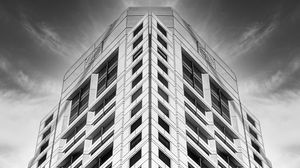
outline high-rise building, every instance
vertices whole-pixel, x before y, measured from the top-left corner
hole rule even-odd
[[[235,74],[221,59],[172,8],[162,7],[154,8],[134,7],[128,9],[115,21],[109,27],[106,31],[75,63],[66,73],[64,77],[60,100],[57,106],[41,121],[34,159],[29,162],[29,168],[168,168],[270,168],[272,163],[266,158],[259,121],[241,104]]]

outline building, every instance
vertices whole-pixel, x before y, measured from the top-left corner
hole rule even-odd
[[[106,31],[87,52],[83,54],[65,74],[59,104],[41,121],[35,155],[29,164],[29,168],[153,168],[270,168],[272,163],[266,158],[259,121],[240,103],[236,77],[234,73],[207,45],[179,15],[172,8],[160,7],[156,8],[134,7],[128,9],[115,21],[109,27]]]

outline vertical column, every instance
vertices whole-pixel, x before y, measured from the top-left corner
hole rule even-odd
[[[98,74],[93,74],[91,75],[90,84],[89,96],[89,100],[88,104],[90,105],[95,101],[97,94],[97,90],[98,78]]]
[[[212,104],[211,99],[210,83],[209,76],[208,74],[202,74],[203,90],[204,100],[210,105]]]

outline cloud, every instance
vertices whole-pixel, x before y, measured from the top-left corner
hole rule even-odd
[[[233,57],[233,58],[241,56],[247,52],[251,50],[256,47],[261,46],[265,39],[267,39],[275,29],[277,25],[278,24],[276,20],[274,20],[269,24],[259,23],[255,23],[246,28],[246,31],[243,32],[240,37],[237,43],[238,44],[233,44],[227,52],[227,55],[229,55]]]
[[[293,59],[286,65],[282,68],[270,73],[271,72],[268,72],[262,73],[257,76],[243,80],[240,84],[241,92],[242,92],[249,95],[262,97],[275,98],[280,98],[284,97],[286,101],[288,101],[300,95],[300,83],[299,79],[300,73],[300,57],[296,57]]]
[[[4,80],[0,80],[0,92],[2,99],[3,97],[15,100],[38,96],[51,95],[55,94],[55,95],[59,93],[61,85],[58,81],[44,77],[38,75],[34,77],[31,77],[23,71],[19,69],[16,69],[8,60],[1,56],[1,53],[0,56],[0,68],[1,78]]]
[[[56,55],[61,56],[64,60],[69,62],[70,60],[74,60],[71,58],[75,58],[81,54],[81,50],[76,47],[78,45],[73,45],[73,43],[66,42],[60,37],[58,33],[54,31],[55,28],[49,25],[44,22],[38,23],[34,23],[32,20],[31,22],[29,17],[24,14],[22,14],[22,16],[21,23],[23,27],[29,34],[32,38],[36,40],[39,44],[40,45],[48,49]]]

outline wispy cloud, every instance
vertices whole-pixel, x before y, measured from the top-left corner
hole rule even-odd
[[[16,99],[24,98],[24,96],[33,96],[42,95],[57,94],[59,91],[60,85],[58,81],[46,79],[41,77],[37,77],[35,78],[31,77],[23,71],[19,69],[16,69],[8,60],[1,56],[1,53],[0,55],[0,70],[4,75],[1,76],[6,79],[5,80],[1,80],[0,83],[0,92],[2,96],[1,97],[11,98]]]
[[[264,40],[268,38],[275,29],[277,25],[278,24],[276,20],[273,20],[271,23],[267,24],[261,23],[257,23],[253,24],[246,28],[246,31],[243,32],[240,37],[236,44],[233,44],[232,47],[230,47],[227,54],[233,57],[233,58],[238,57],[244,54],[252,49],[261,45],[264,41]]]
[[[75,58],[80,55],[81,51],[75,46],[71,43],[66,42],[60,37],[58,33],[54,31],[56,29],[46,24],[48,23],[34,23],[30,21],[30,18],[24,14],[22,14],[22,19],[21,23],[24,28],[34,40],[35,40],[42,46],[47,48],[55,54],[62,57],[63,59],[67,61],[72,60],[72,58]]]
[[[272,73],[263,73],[256,77],[246,79],[240,83],[241,91],[245,94],[253,96],[266,97],[270,98],[273,97],[273,98],[284,97],[286,101],[288,101],[292,98],[298,97],[300,94],[300,80],[299,82],[298,78],[300,75],[300,58],[296,56],[294,60],[293,58],[284,68],[279,69],[276,71]]]

